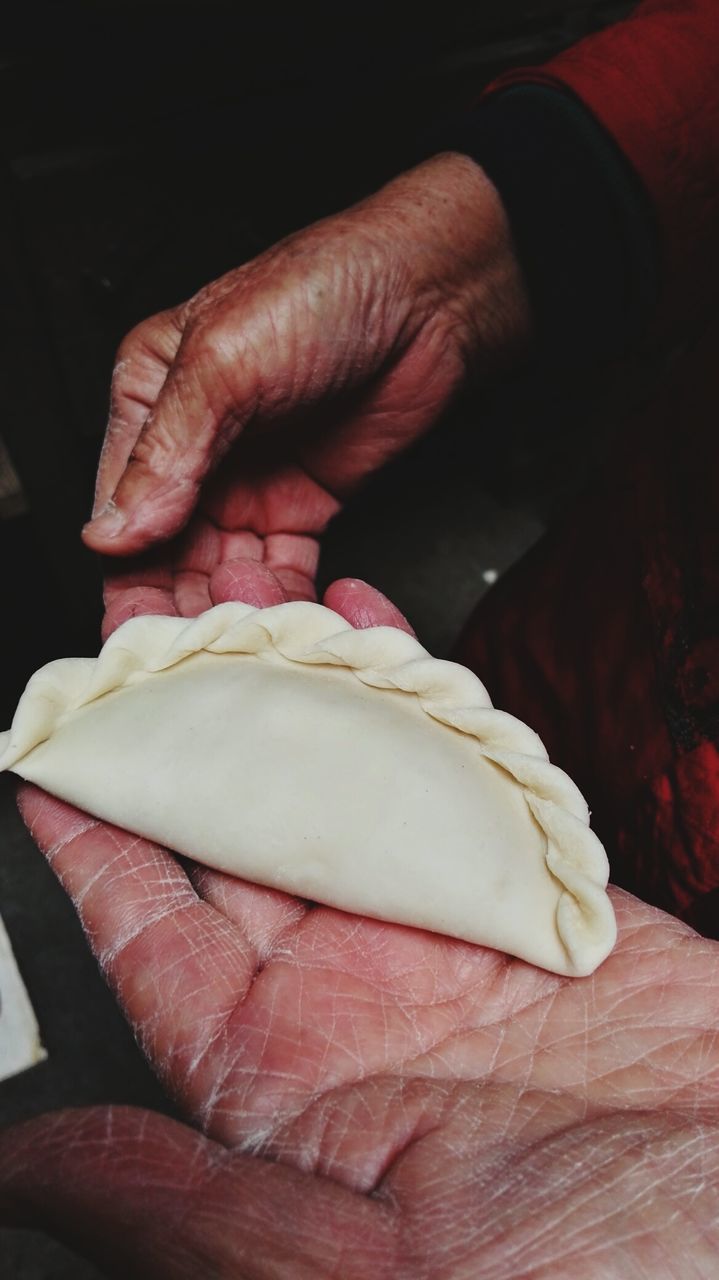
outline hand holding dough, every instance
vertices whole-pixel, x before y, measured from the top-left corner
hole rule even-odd
[[[317,604],[289,603],[262,610],[231,602],[191,620],[153,616],[130,619],[108,640],[97,659],[64,659],[42,668],[28,683],[9,732],[0,736],[0,769],[9,769],[93,814],[223,871],[352,912],[428,929],[506,951],[557,973],[580,976],[592,972],[614,946],[616,922],[605,889],[609,872],[604,849],[589,828],[587,805],[568,776],[550,764],[536,734],[512,717],[494,709],[480,681],[462,666],[431,658],[414,638],[391,628],[353,629],[341,617]]]

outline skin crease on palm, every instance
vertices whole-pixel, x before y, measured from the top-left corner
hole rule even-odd
[[[43,1224],[117,1277],[367,1280],[622,1280],[716,1276],[719,1241],[719,949],[674,919],[614,890],[620,941],[592,978],[562,979],[490,950],[321,908],[178,860],[169,853],[24,786],[19,799],[28,826],[75,904],[88,940],[154,1068],[192,1126],[131,1108],[101,1107],[40,1117],[0,1137],[0,1203],[6,1223]],[[360,208],[309,232],[206,290],[186,309],[148,322],[127,341],[115,380],[114,409],[98,485],[100,509],[115,495],[104,521],[85,535],[96,548],[130,556],[167,537],[167,545],[121,565],[108,580],[106,634],[133,612],[193,613],[220,599],[244,599],[258,605],[314,594],[315,538],[352,485],[427,427],[453,393],[473,350],[491,365],[522,330],[503,222],[475,165],[440,158],[449,214],[417,171]],[[484,269],[469,290],[493,318],[482,336],[454,285],[424,287],[443,270],[392,250],[382,258],[384,237],[423,246],[422,228],[442,245],[449,282],[473,272],[440,233],[444,224],[467,246],[461,210],[481,197],[486,206]],[[331,586],[324,601],[355,625],[407,625],[391,604],[364,584],[349,580]],[[297,411],[332,394],[343,413],[336,434],[307,428]],[[205,475],[232,444],[222,470],[199,491]],[[506,325],[490,301],[509,292]],[[346,391],[370,386],[352,408]],[[256,289],[264,305],[247,321]],[[369,257],[378,280],[362,282]],[[333,334],[329,361],[319,339]],[[412,313],[410,298],[433,299]],[[199,499],[201,513],[180,533]],[[321,283],[329,261],[337,277]]]

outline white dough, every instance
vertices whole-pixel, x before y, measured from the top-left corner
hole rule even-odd
[[[606,957],[615,940],[615,922],[605,890],[609,870],[603,848],[589,828],[586,804],[567,776],[549,764],[539,738],[521,722],[493,709],[481,682],[463,667],[430,658],[415,639],[388,627],[355,632],[342,618],[316,604],[290,603],[259,611],[242,604],[221,605],[196,619],[146,617],[129,620],[110,638],[97,660],[61,660],[42,669],[29,681],[9,733],[0,735],[0,769],[9,769],[93,814],[222,870],[351,912],[424,928],[503,950],[561,974],[587,975]]]

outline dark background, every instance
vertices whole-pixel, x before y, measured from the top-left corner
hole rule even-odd
[[[181,301],[212,278],[253,256],[279,237],[366,194],[411,161],[427,128],[469,104],[493,76],[508,66],[541,60],[626,11],[632,5],[561,0],[497,0],[491,3],[314,6],[168,3],[25,3],[0,34],[0,432],[23,491],[0,509],[0,564],[5,651],[0,656],[0,723],[6,725],[27,676],[51,657],[97,652],[101,567],[79,544],[79,528],[88,515],[114,351],[125,332],[148,314]],[[321,575],[355,574],[376,582],[408,612],[429,648],[445,653],[472,601],[531,544],[578,485],[630,401],[643,394],[645,375],[618,393],[567,372],[539,388],[518,378],[459,406],[444,428],[372,486],[329,531]],[[167,1106],[94,966],[72,911],[16,817],[9,779],[0,777],[0,905],[41,1024],[49,1060],[0,1087],[0,1124],[56,1106],[108,1101]],[[16,1280],[90,1279],[97,1272],[33,1233],[0,1232],[0,1273]]]
[[[541,60],[632,6],[620,4],[520,0],[482,3],[328,5],[168,3],[27,3],[14,15],[0,47],[0,274],[0,390],[3,408],[0,432],[22,482],[29,510],[24,520],[0,523],[7,603],[16,617],[12,658],[0,696],[0,714],[7,718],[28,675],[40,662],[65,653],[95,651],[99,610],[98,565],[79,545],[78,531],[89,510],[96,459],[104,427],[113,354],[124,333],[148,314],[183,300],[212,278],[253,256],[279,237],[366,194],[411,162],[429,126],[462,110],[494,75],[508,66]],[[484,459],[491,432],[484,432],[480,450]],[[41,624],[52,611],[53,636]]]

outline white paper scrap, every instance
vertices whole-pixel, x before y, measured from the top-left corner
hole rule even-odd
[[[0,1082],[44,1060],[48,1056],[41,1043],[38,1025],[26,990],[19,972],[5,927],[0,918]]]

